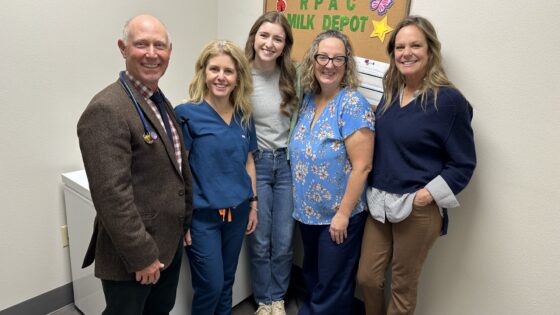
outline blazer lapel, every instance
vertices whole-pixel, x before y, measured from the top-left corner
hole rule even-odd
[[[131,89],[136,99],[146,118],[151,126],[158,135],[158,139],[155,141],[161,141],[165,148],[169,157],[177,172],[182,176],[179,166],[175,157],[175,152],[173,144],[170,140],[166,133],[164,128],[159,121],[156,115],[147,102],[133,87]],[[167,109],[169,112],[170,105],[166,99],[166,103],[168,103]],[[172,113],[174,112],[170,112],[169,116],[173,116]],[[131,87],[131,83],[127,82]]]

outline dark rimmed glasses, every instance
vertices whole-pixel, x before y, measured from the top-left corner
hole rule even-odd
[[[315,57],[314,58],[317,63],[322,66],[327,66],[329,62],[333,61],[332,62],[335,67],[339,67],[344,65],[348,62],[348,57],[346,56],[340,56],[328,57],[327,55],[321,54],[317,54],[313,56]]]

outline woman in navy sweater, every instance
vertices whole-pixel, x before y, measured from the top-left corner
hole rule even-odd
[[[374,165],[369,177],[367,195],[370,214],[365,227],[357,280],[363,291],[367,314],[413,314],[415,310],[418,280],[427,254],[439,235],[446,233],[447,209],[459,206],[456,196],[468,184],[477,162],[471,125],[472,109],[469,103],[447,78],[441,63],[440,43],[432,24],[423,17],[409,16],[399,23],[392,34],[387,49],[390,59],[390,66],[384,77],[384,96],[376,111],[376,125]],[[384,291],[384,275],[390,261],[392,274],[390,302],[385,306]]]

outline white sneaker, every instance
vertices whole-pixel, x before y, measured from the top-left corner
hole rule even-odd
[[[281,301],[273,301],[272,304],[272,310],[271,314],[274,315],[286,315],[285,309],[284,306],[284,300],[279,300]]]
[[[272,313],[272,305],[268,304],[259,304],[259,306],[256,312],[254,313],[257,315],[271,315]]]

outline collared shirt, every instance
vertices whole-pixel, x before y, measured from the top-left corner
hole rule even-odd
[[[413,207],[413,201],[417,192],[400,194],[396,193],[390,193],[370,186],[367,190],[367,199],[369,211],[373,218],[383,224],[387,220],[392,223],[397,223],[402,221],[408,217],[412,211]],[[399,103],[401,106],[406,105],[415,100],[419,94],[419,90],[414,91],[411,97],[406,104],[402,104],[402,100],[404,92],[404,84],[399,90]],[[442,208],[438,204],[441,215],[442,213]]]
[[[390,193],[370,186],[367,190],[367,200],[369,211],[373,218],[383,224],[387,220],[392,223],[397,223],[402,221],[409,216],[413,209],[413,201],[417,192],[400,194],[396,193]],[[424,187],[430,192],[439,209],[441,217],[444,216],[443,208],[452,208],[460,206],[459,202],[443,178],[439,175]]]
[[[368,206],[372,217],[380,222],[398,223],[406,219],[413,210],[413,201],[418,190],[424,188],[429,191],[444,218],[443,234],[445,233],[446,209],[460,206],[455,196],[468,184],[476,163],[472,130],[470,123],[472,116],[472,109],[464,97],[456,90],[450,87],[439,87],[437,108],[434,103],[436,99],[431,94],[427,94],[426,107],[421,102],[416,91],[404,107],[397,103],[402,99],[403,87],[400,88],[399,97],[385,112],[380,113],[383,103],[383,99],[376,113],[376,124],[377,128],[373,169],[368,178],[369,189],[367,191]]]
[[[161,115],[159,110],[156,105],[150,98],[156,91],[151,90],[133,77],[127,70],[126,74],[128,78],[133,84],[135,88],[145,100],[152,110],[156,116],[162,127],[165,132],[167,132]],[[172,135],[174,151],[176,160],[179,166],[180,171],[182,167],[181,142],[178,133],[176,129],[168,112],[166,111],[167,116],[170,123],[170,127]]]
[[[345,139],[361,128],[367,128],[374,131],[375,118],[371,107],[363,96],[359,92],[345,88],[340,91],[324,108],[311,129],[311,124],[315,116],[317,107],[313,99],[313,95],[305,95],[304,102],[300,110],[297,123],[291,138],[289,146],[294,192],[294,208],[293,217],[302,223],[314,225],[329,225],[339,207],[345,192],[349,176],[352,169],[344,143]],[[352,216],[362,212],[366,207],[365,198],[360,198],[352,211]]]

